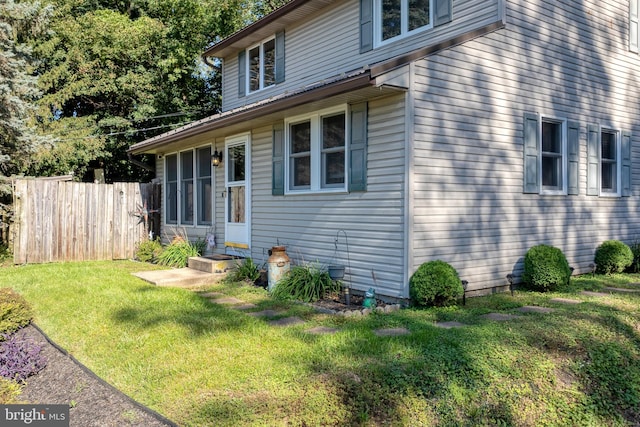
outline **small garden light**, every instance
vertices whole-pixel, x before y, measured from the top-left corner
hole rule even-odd
[[[591,270],[592,276],[595,276],[595,272],[597,267],[595,263],[590,263],[589,266]]]
[[[514,282],[513,284],[514,278],[512,274],[507,274],[506,277],[509,283],[509,286],[512,297],[514,294]]]
[[[462,283],[463,291],[463,305],[466,305],[466,293],[468,285],[468,281],[466,280],[462,280],[461,283]]]

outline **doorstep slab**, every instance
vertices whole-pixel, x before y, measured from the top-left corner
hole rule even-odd
[[[269,321],[269,325],[274,326],[291,326],[306,323],[302,319],[296,316],[292,316],[294,317],[290,317],[282,318],[277,320]]]
[[[338,330],[337,328],[333,328],[324,326],[318,326],[307,330],[306,332],[312,334],[316,335],[320,335],[335,334]]]
[[[518,307],[518,311],[525,313],[537,313],[546,314],[550,313],[554,311],[554,309],[546,307],[536,306],[524,306],[519,308]]]
[[[440,328],[448,329],[462,327],[466,326],[465,324],[455,321],[445,321],[443,322],[437,322],[433,325]]]
[[[521,316],[511,314],[499,313],[492,312],[494,313],[490,313],[480,316],[481,317],[489,320],[500,321],[507,321],[517,319]]]
[[[154,270],[132,273],[132,275],[157,286],[187,288],[196,287],[200,285],[217,283],[225,275],[212,274],[188,268],[180,268],[178,269]]]
[[[409,329],[404,328],[400,327],[402,328],[386,328],[374,330],[374,334],[380,337],[387,336],[400,336],[409,335],[410,333]]]
[[[564,304],[580,304],[584,301],[566,298],[553,298],[549,301],[552,302]]]

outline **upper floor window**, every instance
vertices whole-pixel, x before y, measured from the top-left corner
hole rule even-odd
[[[389,40],[405,36],[409,34],[431,28],[433,20],[432,17],[432,0],[376,0],[375,5],[375,21],[376,39],[378,44],[382,44]]]
[[[629,27],[629,48],[631,52],[638,53],[640,45],[640,27],[639,29],[640,21],[639,17],[640,5],[640,0],[630,0],[630,11],[629,18],[630,16]]]
[[[283,30],[274,35],[247,49],[242,49],[238,54],[237,68],[238,86],[238,96],[243,97],[251,93],[270,87],[285,81],[285,34]]]
[[[618,196],[620,187],[620,147],[619,132],[608,129],[601,129],[601,139],[600,150],[601,154],[600,159],[601,164],[600,167],[601,174],[600,179],[600,192],[604,195],[609,195]]]
[[[336,190],[346,190],[346,152],[348,131],[346,109],[343,107],[338,110],[327,110],[314,114],[287,119],[285,131],[286,151],[288,159],[287,166],[288,183],[287,187],[289,192],[298,192]]]
[[[256,91],[271,86],[275,84],[275,36],[249,49],[248,50],[248,84],[249,92]]]

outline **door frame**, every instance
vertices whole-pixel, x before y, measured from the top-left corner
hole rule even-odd
[[[225,163],[224,179],[225,193],[225,218],[225,247],[228,248],[227,252],[235,252],[250,249],[251,245],[251,138],[249,132],[230,136],[225,138],[225,149],[224,153]],[[229,222],[229,168],[228,166],[230,161],[229,148],[238,145],[245,145],[245,173],[244,177],[245,197],[245,217],[243,239],[236,238],[230,239],[229,225],[232,224],[232,228],[239,228],[236,223]],[[237,234],[237,229],[234,234]]]

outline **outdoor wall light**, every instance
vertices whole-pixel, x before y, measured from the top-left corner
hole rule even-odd
[[[218,152],[217,149],[216,149],[211,157],[211,160],[212,166],[216,167],[220,165],[222,161],[223,157],[223,155],[222,151]]]

